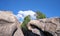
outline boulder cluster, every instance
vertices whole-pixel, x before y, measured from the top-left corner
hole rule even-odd
[[[10,11],[0,11],[0,36],[56,36],[60,36],[60,18],[58,17],[52,18],[48,18],[35,20],[31,20],[27,25],[28,31],[31,31],[27,33],[27,35],[24,35],[24,34],[21,28],[21,24],[17,19],[14,14]],[[30,34],[28,34],[28,33],[29,33]]]
[[[47,32],[51,34],[53,36],[60,36],[60,18],[56,17],[54,18],[48,18],[36,20],[31,20],[27,25],[28,29],[32,31],[34,33],[39,34],[37,35],[42,35],[44,34],[40,34],[42,33],[40,30],[40,33],[38,31],[37,33],[35,29],[42,30],[45,35],[48,36],[49,36],[47,33]]]

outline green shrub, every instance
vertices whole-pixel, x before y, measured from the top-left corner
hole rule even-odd
[[[36,18],[39,19],[47,18],[46,17],[46,15],[39,11],[37,11],[36,14],[37,14]]]
[[[21,28],[25,28],[23,29],[27,30],[27,26],[26,26],[30,20],[30,15],[29,15],[25,17],[23,23],[22,22]]]

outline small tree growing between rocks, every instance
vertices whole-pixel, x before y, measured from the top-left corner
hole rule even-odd
[[[27,36],[28,34],[28,30],[27,25],[30,20],[30,15],[29,15],[25,17],[23,22],[21,26],[22,30],[24,35]]]
[[[29,33],[31,33],[34,34],[28,30],[27,26],[28,22],[32,19],[30,19],[30,15],[29,15],[25,17],[23,22],[21,26],[23,33],[25,36],[32,35]],[[36,18],[39,19],[46,18],[45,14],[44,14],[39,11],[37,11],[36,14],[37,14]]]
[[[37,19],[41,19],[46,18],[46,15],[39,11],[36,11],[37,16],[36,17]]]
[[[27,29],[27,26],[26,26],[30,20],[30,15],[29,15],[25,17],[23,22],[21,26],[22,28]]]

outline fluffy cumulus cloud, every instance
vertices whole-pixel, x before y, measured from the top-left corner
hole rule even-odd
[[[25,19],[23,18],[29,15],[30,15],[31,19],[36,19],[36,13],[35,12],[31,10],[26,10],[28,11],[19,11],[17,15],[16,14],[17,19],[21,22]]]

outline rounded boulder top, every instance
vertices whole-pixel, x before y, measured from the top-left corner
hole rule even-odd
[[[16,19],[14,14],[10,11],[0,11],[0,20],[2,20],[2,19],[10,22],[14,22]]]

